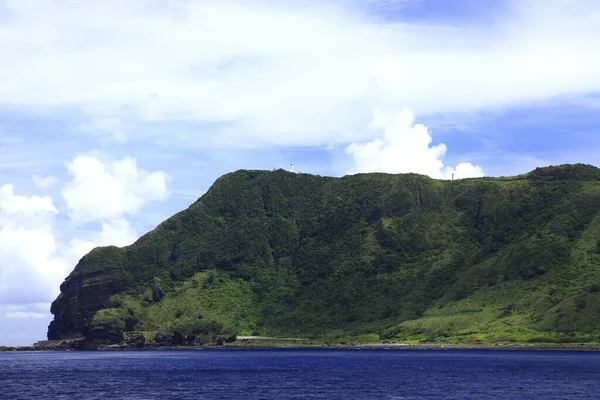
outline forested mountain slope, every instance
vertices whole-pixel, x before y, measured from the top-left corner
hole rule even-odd
[[[86,336],[91,342],[122,342],[124,332],[133,331],[155,336],[179,332],[197,343],[238,334],[253,334],[316,337],[336,337],[366,335],[374,340],[513,341],[594,341],[600,333],[600,169],[584,164],[541,168],[519,177],[442,181],[415,174],[363,174],[334,178],[278,171],[239,171],[220,177],[203,197],[126,248],[99,247],[84,257],[61,286],[61,293],[51,307],[55,318],[49,328],[48,339]]]

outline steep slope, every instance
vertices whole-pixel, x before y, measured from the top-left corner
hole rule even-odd
[[[55,318],[49,328],[48,339],[86,336],[92,342],[120,342],[127,331],[145,332],[144,336],[180,332],[191,341],[207,341],[237,333],[321,337],[377,333],[381,339],[424,340],[593,340],[600,331],[600,169],[579,164],[542,168],[518,177],[440,181],[417,175],[363,174],[333,178],[277,171],[239,171],[220,177],[202,198],[126,248],[100,247],[87,254],[61,286],[61,293],[51,308]]]

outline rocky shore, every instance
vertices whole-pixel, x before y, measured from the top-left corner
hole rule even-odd
[[[199,350],[222,349],[250,350],[283,349],[323,349],[358,350],[437,350],[441,351],[448,350],[513,350],[536,351],[600,351],[600,344],[575,343],[567,344],[544,343],[526,344],[495,344],[491,345],[481,344],[414,344],[392,343],[354,344],[341,343],[315,344],[294,342],[290,343],[265,343],[241,341],[226,343],[203,345],[191,345],[187,344],[175,345],[171,344],[159,345],[146,345],[121,343],[117,344],[106,344],[94,346],[87,345],[81,340],[74,341],[59,341],[59,343],[43,344],[28,346],[0,346],[0,351],[61,351],[84,350],[116,351],[131,350]]]

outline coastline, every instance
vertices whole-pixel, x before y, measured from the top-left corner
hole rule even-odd
[[[439,351],[458,350],[465,351],[474,350],[501,351],[505,350],[536,351],[588,351],[593,352],[600,351],[600,344],[578,343],[559,344],[553,343],[537,343],[533,344],[527,343],[485,344],[454,344],[432,343],[415,344],[393,343],[347,344],[301,344],[297,343],[283,344],[269,344],[252,342],[234,343],[221,345],[161,346],[145,346],[141,347],[122,345],[101,345],[96,348],[75,348],[68,346],[0,346],[0,352],[47,351],[136,351],[142,350],[149,351],[184,350],[275,350],[279,349],[296,350],[308,349],[337,350],[435,350]]]

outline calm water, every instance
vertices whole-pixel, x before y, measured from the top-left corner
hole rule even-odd
[[[58,352],[0,353],[0,398],[13,399],[98,399],[115,398],[138,399],[219,399],[314,398],[351,399],[365,398],[406,399],[424,398],[436,399],[493,398],[505,399],[532,398],[547,399],[600,398],[600,353],[544,351],[451,351],[383,350],[212,350],[204,351]]]

